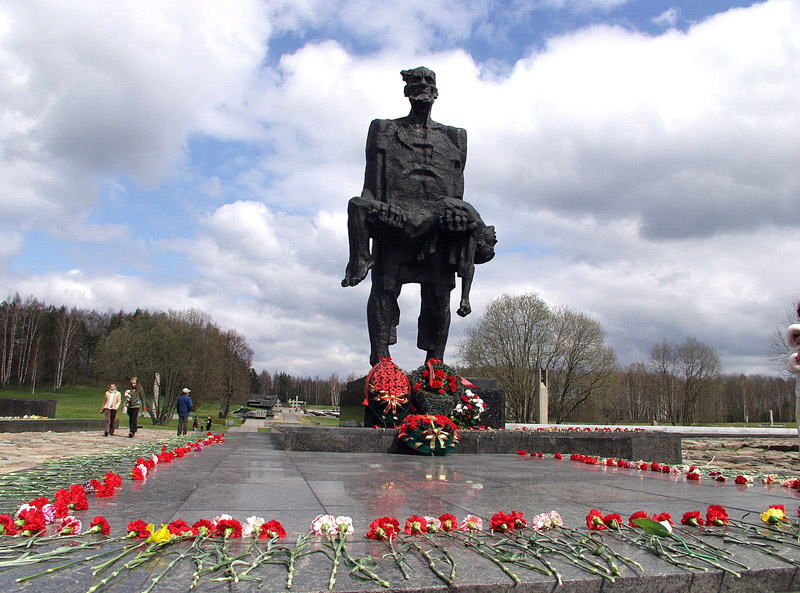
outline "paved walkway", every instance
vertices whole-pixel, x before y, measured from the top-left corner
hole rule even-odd
[[[175,432],[171,430],[140,428],[134,438],[128,438],[127,432],[118,431],[115,435],[104,437],[102,432],[95,431],[65,432],[36,432],[0,433],[0,473],[5,473],[32,468],[46,459],[64,459],[72,456],[103,452],[147,442],[154,442],[175,436]]]
[[[585,532],[585,516],[593,508],[629,516],[633,511],[668,512],[677,519],[690,510],[704,511],[709,504],[723,504],[735,519],[764,509],[771,504],[785,504],[788,509],[797,507],[797,491],[778,487],[738,487],[711,482],[691,483],[678,476],[586,465],[575,462],[506,455],[453,455],[444,458],[370,453],[345,454],[275,450],[267,433],[227,434],[224,445],[210,447],[169,464],[159,465],[145,482],[125,482],[115,498],[95,501],[88,514],[101,514],[111,521],[114,534],[124,529],[128,521],[140,518],[157,525],[181,518],[190,523],[228,513],[241,522],[253,515],[281,521],[288,533],[288,546],[309,529],[311,521],[319,514],[352,516],[356,533],[348,539],[348,549],[354,557],[372,556],[381,575],[389,579],[394,591],[444,591],[444,587],[418,556],[408,554],[414,572],[405,582],[387,556],[387,546],[364,538],[369,522],[387,514],[403,520],[413,514],[438,516],[448,511],[460,519],[471,513],[487,522],[496,511],[522,511],[527,516],[558,509],[568,526]],[[739,579],[713,569],[708,572],[688,572],[615,541],[611,547],[643,563],[644,575],[626,566],[618,583],[609,583],[580,571],[563,559],[553,559],[565,582],[555,590],[553,579],[531,571],[516,569],[522,583],[516,587],[497,567],[462,545],[446,544],[458,567],[457,585],[470,592],[580,593],[621,592],[731,593],[797,591],[800,578],[795,567],[776,558],[737,548],[736,557],[750,567]],[[331,563],[319,554],[302,558],[296,568],[294,593],[326,590]],[[62,593],[83,593],[92,581],[86,569],[76,567],[76,573],[63,572],[53,581],[31,581],[32,590],[58,590]],[[114,593],[131,593],[142,590],[167,562],[159,561],[114,584]],[[186,561],[174,567],[159,590],[188,590],[194,565]],[[265,591],[285,591],[286,569],[278,565],[259,568]],[[343,565],[335,591],[374,591],[375,586],[351,579]],[[17,590],[13,580],[20,572],[0,572],[0,589]],[[234,588],[238,591],[257,591],[258,583],[241,581]],[[227,586],[203,581],[199,590],[227,590]],[[785,546],[778,552],[797,559],[797,550]]]

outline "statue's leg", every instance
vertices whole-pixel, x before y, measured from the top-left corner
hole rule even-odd
[[[354,197],[348,202],[348,217],[349,259],[344,278],[341,283],[343,287],[354,286],[360,283],[366,276],[375,261],[370,252],[370,239],[367,221],[367,214],[369,210],[369,205],[366,198]]]
[[[450,318],[450,289],[444,285],[428,284],[421,284],[421,307],[418,322],[418,331],[417,348],[426,351],[426,360],[431,358],[443,360],[449,330]]]
[[[381,357],[390,357],[389,345],[396,343],[396,327],[399,322],[400,311],[398,304],[398,299],[402,286],[398,285],[396,289],[388,290],[382,289],[383,283],[381,278],[376,278],[373,272],[372,289],[368,300],[367,311],[368,328],[371,346],[370,363],[373,366],[378,363]]]

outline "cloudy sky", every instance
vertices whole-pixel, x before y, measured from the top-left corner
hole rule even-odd
[[[409,111],[399,70],[424,64],[436,71],[440,95],[433,112],[435,120],[469,130],[465,196],[498,231],[497,257],[476,269],[472,317],[453,319],[449,351],[495,295],[537,292],[551,306],[567,305],[601,321],[622,365],[645,359],[653,342],[694,337],[717,348],[726,372],[770,372],[766,345],[800,288],[800,0],[739,1],[705,0],[252,0],[204,1],[8,0],[0,9],[0,297],[17,292],[56,304],[114,310],[199,308],[246,336],[255,353],[255,368],[306,375],[365,373],[369,369],[365,311],[369,283],[346,289],[339,287],[347,259],[346,204],[362,188],[366,132],[371,119],[401,117]],[[418,291],[409,285],[401,298],[400,342],[392,351],[397,364],[409,369],[423,362],[415,343]]]

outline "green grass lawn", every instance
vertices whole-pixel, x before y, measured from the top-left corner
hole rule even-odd
[[[57,401],[56,414],[56,419],[91,418],[103,419],[100,409],[104,401],[104,394],[107,386],[94,387],[90,386],[66,386],[59,393],[43,390],[31,395],[29,390],[19,391],[15,389],[0,391],[0,397],[44,399],[52,399]],[[212,430],[217,431],[227,429],[226,420],[218,418],[219,406],[212,403],[200,403],[196,408],[201,428],[205,429],[205,421],[210,414],[212,418]],[[148,414],[140,415],[139,423],[141,427],[169,430],[177,432],[178,419],[174,419],[164,425],[154,425]],[[127,426],[128,419],[127,414],[121,413],[121,407],[117,417],[121,428]],[[228,417],[235,420],[237,426],[241,424],[237,417]],[[191,431],[192,422],[190,419],[189,430]]]

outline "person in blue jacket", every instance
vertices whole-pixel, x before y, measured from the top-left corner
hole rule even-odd
[[[191,390],[187,388],[184,388],[181,395],[177,398],[177,412],[179,417],[177,435],[186,435],[188,431],[188,419],[193,407],[193,403],[189,394]]]

